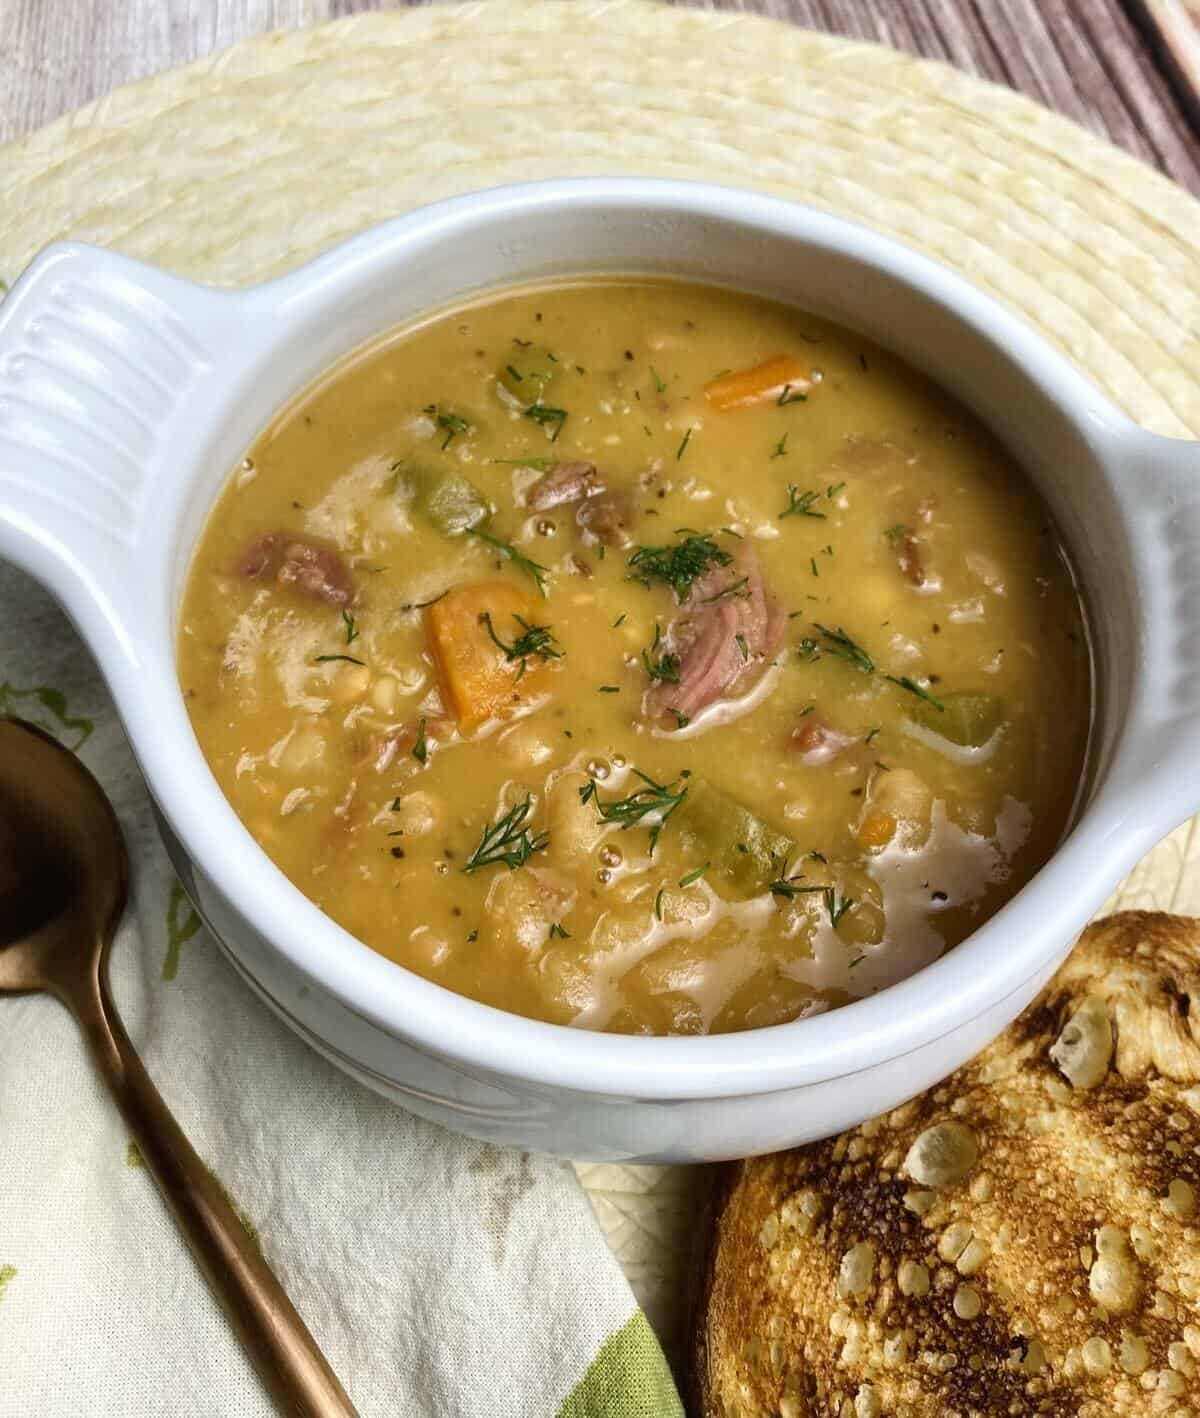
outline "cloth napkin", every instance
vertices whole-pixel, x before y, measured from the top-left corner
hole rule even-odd
[[[133,894],[110,963],[115,997],[129,1034],[175,1116],[225,1188],[365,1418],[683,1418],[662,1351],[612,1256],[569,1164],[464,1139],[413,1117],[351,1081],[297,1039],[242,985],[190,907],[157,840],[144,787],[96,669],[54,602],[26,576],[0,563],[0,712],[32,720],[80,754],[115,803],[133,863]],[[71,1018],[49,997],[0,997],[0,1415],[4,1418],[268,1417],[274,1410],[185,1248],[113,1105],[102,1091]]]

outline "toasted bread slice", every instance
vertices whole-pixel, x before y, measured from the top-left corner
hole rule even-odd
[[[994,1415],[1105,1418],[1200,1414],[1200,920],[1127,912],[1093,925],[1045,992],[995,1044],[939,1087],[887,1115],[828,1141],[730,1167],[718,1202],[693,1339],[695,1413],[710,1418],[974,1418]]]

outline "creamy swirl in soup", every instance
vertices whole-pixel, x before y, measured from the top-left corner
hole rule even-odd
[[[197,550],[182,610],[178,669],[195,732],[221,788],[261,846],[307,897],[379,953],[462,994],[523,1015],[595,1029],[663,1034],[740,1030],[788,1021],[877,990],[932,961],[995,912],[1046,860],[1066,826],[1081,774],[1090,717],[1089,657],[1079,597],[1049,514],[1016,465],[963,408],[885,352],[818,318],[742,295],[693,285],[612,279],[500,293],[394,333],[346,362],[280,414],[230,480]]]

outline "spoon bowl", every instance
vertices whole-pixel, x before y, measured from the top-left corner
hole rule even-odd
[[[0,717],[0,995],[41,991],[55,996],[72,1012],[88,1042],[97,1068],[206,1278],[280,1411],[305,1418],[354,1418],[355,1411],[340,1382],[214,1178],[172,1117],[132,1046],[116,1010],[107,981],[107,956],[128,896],[128,858],[116,816],[101,787],[80,761],[46,733],[17,719]]]
[[[64,998],[85,948],[106,947],[124,910],[128,889],[128,859],[116,817],[100,786],[82,764],[39,728],[5,717],[0,720],[0,993],[47,991]]]

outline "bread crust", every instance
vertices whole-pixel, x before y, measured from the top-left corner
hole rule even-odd
[[[1112,1418],[1200,1414],[1200,920],[1131,911],[1090,927],[1043,994],[992,1046],[938,1087],[853,1131],[798,1149],[733,1165],[720,1173],[708,1248],[699,1265],[690,1389],[697,1418],[973,1418],[996,1414],[1045,1418]]]

